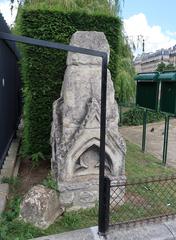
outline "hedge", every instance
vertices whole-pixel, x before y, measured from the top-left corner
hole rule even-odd
[[[123,125],[131,126],[135,126],[142,125],[143,123],[143,114],[144,110],[139,108],[133,108],[128,111],[124,113],[123,114],[123,118],[122,116],[123,121]],[[148,111],[147,114],[147,123],[151,123],[160,121],[164,120],[164,114],[157,112]]]
[[[50,142],[49,144],[52,116],[52,105],[53,101],[59,98],[62,83],[66,66],[66,60],[67,52],[59,51],[33,46],[21,45],[22,55],[21,67],[22,71],[22,77],[24,85],[24,118],[23,151],[24,155],[31,155],[38,152],[41,152],[46,155],[50,154]],[[91,15],[79,12],[65,12],[53,10],[33,9],[33,10],[25,8],[21,10],[21,12],[17,24],[18,33],[22,35],[34,38],[69,44],[72,34],[77,31],[99,31],[104,32],[109,42],[111,50],[111,56],[109,66],[112,76],[113,81],[115,81],[117,74],[117,63],[119,43],[119,36],[121,33],[121,23],[120,19],[112,16],[98,15]]]

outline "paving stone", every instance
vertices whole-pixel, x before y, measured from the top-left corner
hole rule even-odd
[[[2,193],[8,195],[9,191],[9,184],[5,183],[1,183],[3,184],[0,184],[0,195]]]
[[[1,176],[6,177],[11,177],[12,175],[13,169],[11,168],[4,168],[6,169],[2,169],[1,172]]]
[[[0,215],[5,209],[7,199],[7,197],[0,194]]]

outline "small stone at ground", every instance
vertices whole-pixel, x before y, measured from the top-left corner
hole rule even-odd
[[[64,211],[64,209],[60,204],[58,194],[55,190],[44,187],[46,186],[41,185],[37,185],[33,187],[29,190],[29,192],[25,195],[24,199],[21,204],[20,209],[20,219],[21,219],[26,222],[30,223],[37,227],[44,229],[48,228],[56,219],[58,217],[62,215]]]

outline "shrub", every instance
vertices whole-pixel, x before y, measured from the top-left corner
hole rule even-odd
[[[52,117],[52,103],[59,97],[62,83],[66,66],[66,59],[67,53],[60,51],[33,46],[21,45],[22,59],[21,63],[23,83],[24,83],[24,123],[23,146],[23,151],[25,155],[31,155],[40,152],[46,155],[50,154],[50,146],[49,142]],[[84,12],[76,12],[62,11],[52,8],[48,10],[44,9],[31,8],[27,5],[22,8],[18,17],[16,29],[22,35],[34,38],[69,44],[72,34],[78,30],[95,31],[99,31],[104,32],[109,42],[111,50],[111,57],[109,65],[113,80],[115,81],[117,74],[118,42],[121,29],[121,23],[120,19],[112,16],[96,14],[95,13],[91,15]]]
[[[133,108],[128,111],[124,113],[123,114],[123,125],[130,125],[128,126],[133,125],[142,125],[143,123],[143,110],[139,108]],[[160,121],[164,119],[164,114],[159,113],[151,112],[148,111],[147,116],[147,122],[150,123]]]

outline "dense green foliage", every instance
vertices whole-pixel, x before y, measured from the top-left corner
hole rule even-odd
[[[158,64],[156,71],[161,72],[166,71],[170,71],[174,70],[175,72],[176,68],[173,64],[167,64],[166,66],[166,64],[162,62]]]
[[[23,147],[24,154],[29,154],[31,155],[40,152],[44,154],[50,154],[50,147],[49,142],[52,117],[52,102],[59,97],[61,87],[66,66],[66,54],[65,52],[31,46],[23,46],[21,47],[22,51],[22,59],[21,63],[22,69],[22,74],[24,85],[24,97],[25,101],[24,106],[24,124]],[[95,31],[100,31],[104,32],[109,42],[111,50],[111,57],[109,67],[114,83],[117,79],[117,62],[119,50],[119,36],[121,32],[121,22],[119,18],[103,14],[98,13],[98,7],[94,10],[92,15],[88,14],[88,9],[90,12],[91,7],[84,9],[84,11],[71,11],[60,9],[62,5],[47,4],[42,4],[43,1],[35,1],[35,4],[25,4],[20,11],[17,22],[16,30],[19,34],[30,37],[64,43],[68,44],[73,33],[78,30]],[[101,7],[99,12],[102,12]]]
[[[115,8],[111,8],[107,0],[61,0],[51,0],[53,1],[45,0],[25,0],[25,5],[32,9],[37,9],[50,10],[69,11],[73,11],[85,13],[89,14],[98,13],[102,13],[110,16],[115,15]]]
[[[123,125],[128,125],[128,126],[132,125],[136,126],[134,125],[142,125],[143,123],[143,110],[139,108],[133,108],[128,111],[124,113],[123,114]],[[164,119],[164,115],[160,113],[157,113],[148,111],[147,116],[147,122],[150,123],[160,121]]]
[[[122,103],[134,102],[135,88],[135,80],[134,82],[135,70],[133,64],[133,56],[131,50],[127,41],[122,31],[120,38],[120,43],[118,63],[118,71],[117,78],[115,82],[116,96],[118,96],[118,100],[121,104]]]
[[[49,7],[53,6],[55,7],[57,6],[65,10],[66,9],[71,10],[69,9],[75,10],[79,10],[81,7],[81,11],[84,7],[84,11],[85,9],[92,13],[92,11],[94,11],[98,9],[98,11],[100,11],[100,7],[103,12],[107,12],[108,14],[112,15],[113,12],[115,14],[120,11],[120,6],[121,2],[124,3],[124,0],[100,0],[102,1],[96,0],[51,0],[17,0],[18,5],[20,6],[24,4],[29,3],[30,5],[37,6],[37,8],[40,4],[40,8],[42,5],[43,7],[48,9],[48,5]],[[11,10],[13,10],[14,6],[14,0],[9,0],[10,2]],[[91,12],[90,10],[91,8]]]

